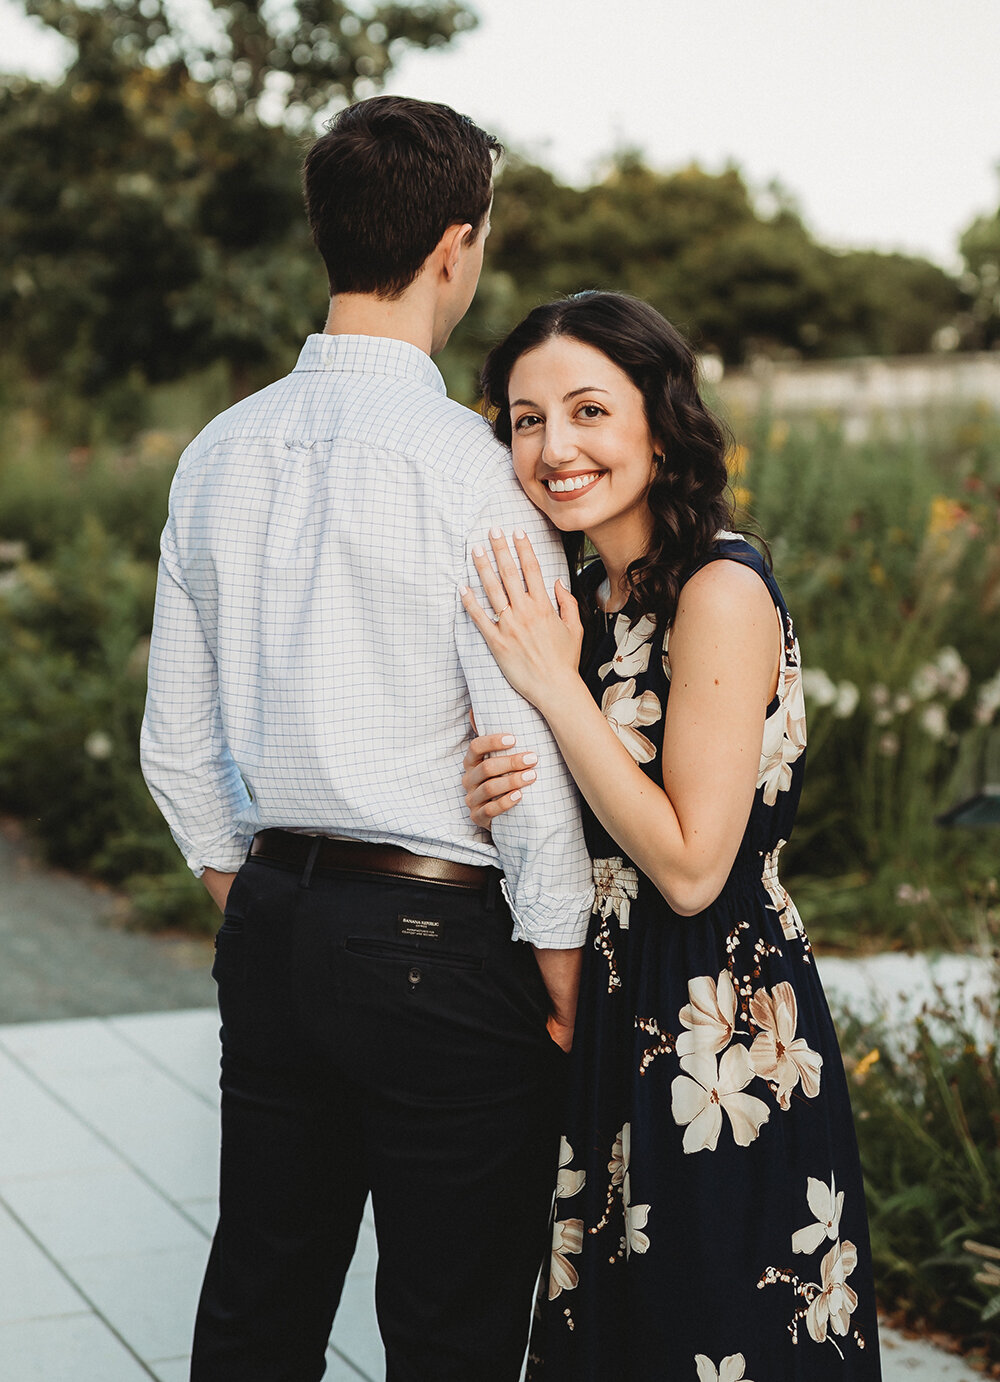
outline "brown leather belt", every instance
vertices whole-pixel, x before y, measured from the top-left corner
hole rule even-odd
[[[312,862],[310,872],[314,869],[378,877],[414,880],[478,892],[499,880],[502,871],[488,866],[476,866],[419,855],[395,846],[299,834],[279,829],[267,829],[255,835],[250,852],[253,857],[305,868]]]

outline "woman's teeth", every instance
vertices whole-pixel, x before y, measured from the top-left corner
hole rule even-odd
[[[589,475],[572,477],[567,479],[550,479],[545,482],[549,492],[558,493],[584,489],[593,483],[599,478],[600,472],[596,472]]]

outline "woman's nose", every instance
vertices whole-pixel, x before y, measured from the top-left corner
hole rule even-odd
[[[558,425],[554,426],[550,425],[546,427],[543,445],[542,458],[545,463],[551,466],[556,466],[576,458],[577,448],[569,430]]]

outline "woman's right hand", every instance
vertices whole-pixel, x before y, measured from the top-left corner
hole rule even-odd
[[[534,766],[538,756],[532,752],[511,753],[510,748],[515,741],[511,735],[494,734],[474,737],[470,743],[463,762],[464,771],[462,780],[466,803],[473,821],[478,827],[489,830],[494,819],[512,808],[521,799],[521,789],[535,780]]]

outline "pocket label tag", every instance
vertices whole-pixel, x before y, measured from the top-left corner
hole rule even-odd
[[[397,920],[397,934],[408,937],[413,937],[429,940],[438,940],[442,938],[444,926],[441,919],[429,917],[399,914]]]

